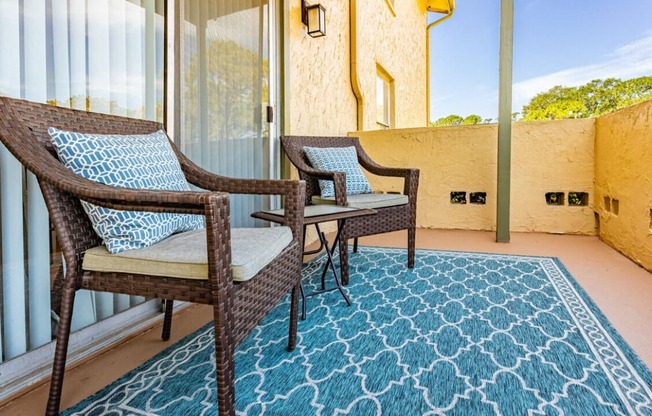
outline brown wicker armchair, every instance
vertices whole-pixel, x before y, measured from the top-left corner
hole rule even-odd
[[[415,248],[416,208],[419,173],[418,169],[384,167],[377,164],[367,155],[357,137],[328,137],[284,136],[280,141],[290,161],[298,170],[300,179],[306,181],[306,205],[325,203],[334,203],[338,205],[369,208],[373,208],[377,211],[376,215],[354,218],[347,221],[341,233],[339,244],[340,262],[345,265],[348,260],[348,240],[354,238],[354,252],[357,251],[357,237],[366,236],[407,229],[408,267],[414,268]],[[355,146],[359,164],[373,175],[400,177],[404,178],[403,195],[377,194],[356,196],[347,195],[346,186],[346,175],[342,172],[333,172],[316,170],[311,166],[303,147],[348,147]],[[334,181],[335,198],[320,198],[319,178]],[[348,284],[348,267],[342,267],[342,283]]]
[[[117,134],[140,134],[153,132],[163,127],[159,123],[65,109],[0,96],[0,139],[25,167],[37,175],[66,263],[66,272],[63,278],[60,320],[48,403],[46,413],[51,415],[58,414],[64,374],[73,304],[76,290],[85,289],[166,299],[163,339],[169,338],[173,299],[213,305],[215,334],[217,394],[220,415],[234,415],[234,349],[287,292],[292,290],[288,347],[292,351],[296,343],[298,300],[301,272],[302,232],[305,185],[302,181],[232,179],[215,175],[201,169],[174,148],[188,182],[208,191],[163,191],[141,190],[112,187],[87,180],[68,171],[56,158],[47,131],[49,126],[88,133]],[[80,204],[80,199],[99,205],[124,210],[202,214],[206,219],[207,271],[203,277],[194,279],[121,272],[85,270],[83,263],[85,252],[102,244]],[[229,224],[229,193],[278,194],[285,196],[285,225],[291,229],[291,242],[248,281],[239,283],[232,280],[232,231]]]

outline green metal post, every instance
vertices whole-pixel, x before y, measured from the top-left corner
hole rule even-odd
[[[496,242],[510,242],[510,191],[511,169],[511,138],[512,116],[512,68],[513,46],[513,10],[514,4],[513,0],[501,0],[500,39],[499,74],[499,100],[497,166],[497,204],[496,227]]]

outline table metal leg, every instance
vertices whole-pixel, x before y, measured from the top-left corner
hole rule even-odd
[[[334,251],[337,246],[343,225],[343,220],[341,225],[338,222],[338,228],[337,235],[333,243],[330,247],[326,238],[325,233],[321,231],[318,224],[315,224],[316,230],[318,234],[320,245],[318,249],[305,252],[302,254],[315,254],[325,248],[327,258],[321,274],[321,289],[310,293],[305,293],[302,283],[300,286],[300,293],[302,301],[302,315],[301,319],[305,321],[306,311],[306,298],[319,294],[335,290],[339,290],[349,307],[352,304],[342,285],[334,263],[333,256]],[[333,273],[336,286],[331,288],[325,288],[325,277],[329,268]],[[305,226],[304,228],[304,236],[305,234]]]
[[[325,275],[329,267],[333,273],[336,287],[340,292],[349,306],[352,304],[348,296],[344,291],[333,260],[333,255],[334,251],[337,246],[341,232],[342,227],[338,227],[337,234],[331,247],[329,247],[328,242],[326,238],[324,233],[319,229],[318,224],[315,224],[318,233],[321,241],[324,246],[325,246],[327,258],[327,262],[322,272],[322,291],[326,291],[325,286]],[[328,290],[334,290],[334,288]]]
[[[306,295],[302,283],[300,283],[300,293],[302,305],[302,310],[301,319],[304,320],[306,319]]]

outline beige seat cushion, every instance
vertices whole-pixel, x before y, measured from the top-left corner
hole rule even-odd
[[[86,251],[82,266],[84,270],[104,272],[118,272],[195,279],[208,279],[206,234],[204,228],[173,235],[158,243],[143,249],[125,251],[117,254],[110,254],[104,246],[96,247]],[[270,228],[231,228],[232,276],[234,281],[248,281],[287,247],[292,240],[292,234],[289,227],[274,227]]]
[[[372,193],[370,194],[347,195],[347,206],[355,208],[378,208],[402,205],[407,204],[409,200],[408,196],[400,194],[380,194]],[[322,204],[335,204],[335,197],[329,197],[313,196],[311,200],[313,204],[317,205]]]

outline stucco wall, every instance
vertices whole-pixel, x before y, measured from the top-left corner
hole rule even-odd
[[[358,74],[364,106],[364,123],[363,130],[378,130],[376,107],[376,87],[377,65],[381,66],[394,79],[395,121],[394,128],[423,127],[427,125],[426,76],[426,19],[425,6],[421,1],[407,0],[394,0],[394,14],[384,1],[376,0],[357,0],[358,12],[357,26],[358,42]]]
[[[395,115],[396,127],[424,126],[426,122],[426,69],[425,40],[426,14],[423,2],[402,0],[395,2],[396,16],[392,15],[385,2],[377,0],[319,0],[326,10],[326,37],[312,38],[306,34],[306,29],[301,20],[300,0],[284,3],[286,8],[286,64],[284,76],[284,134],[305,135],[344,135],[357,129],[357,102],[352,89],[350,65],[350,4],[357,5],[357,66],[363,103],[364,129],[376,129],[376,68],[378,62],[395,80]]]
[[[650,165],[652,158],[652,101],[648,101],[601,117],[596,120],[595,178],[596,208],[600,218],[600,235],[601,239],[647,269],[652,271],[652,177]],[[616,213],[614,199],[618,201],[618,212]]]
[[[497,131],[497,125],[477,125],[351,133],[359,136],[366,151],[379,163],[391,166],[413,166],[421,169],[417,223],[419,227],[431,228],[495,230]],[[544,122],[523,122],[514,124],[512,141],[511,230],[579,234],[595,234],[595,220],[591,206],[593,201],[594,141],[594,119]],[[565,192],[588,192],[589,206],[549,206],[545,199],[545,192]],[[375,190],[390,191],[402,191],[401,180],[379,178],[368,175]],[[486,205],[469,204],[468,197],[470,192],[487,192]],[[451,191],[467,191],[467,204],[450,204]]]
[[[327,36],[314,38],[307,35],[305,26],[301,21],[301,0],[289,2],[288,31],[289,40],[285,43],[288,49],[285,73],[285,133],[297,135],[340,135],[357,128],[356,119],[356,102],[352,91],[349,74],[349,2],[337,0],[319,0],[327,10],[326,25]]]

